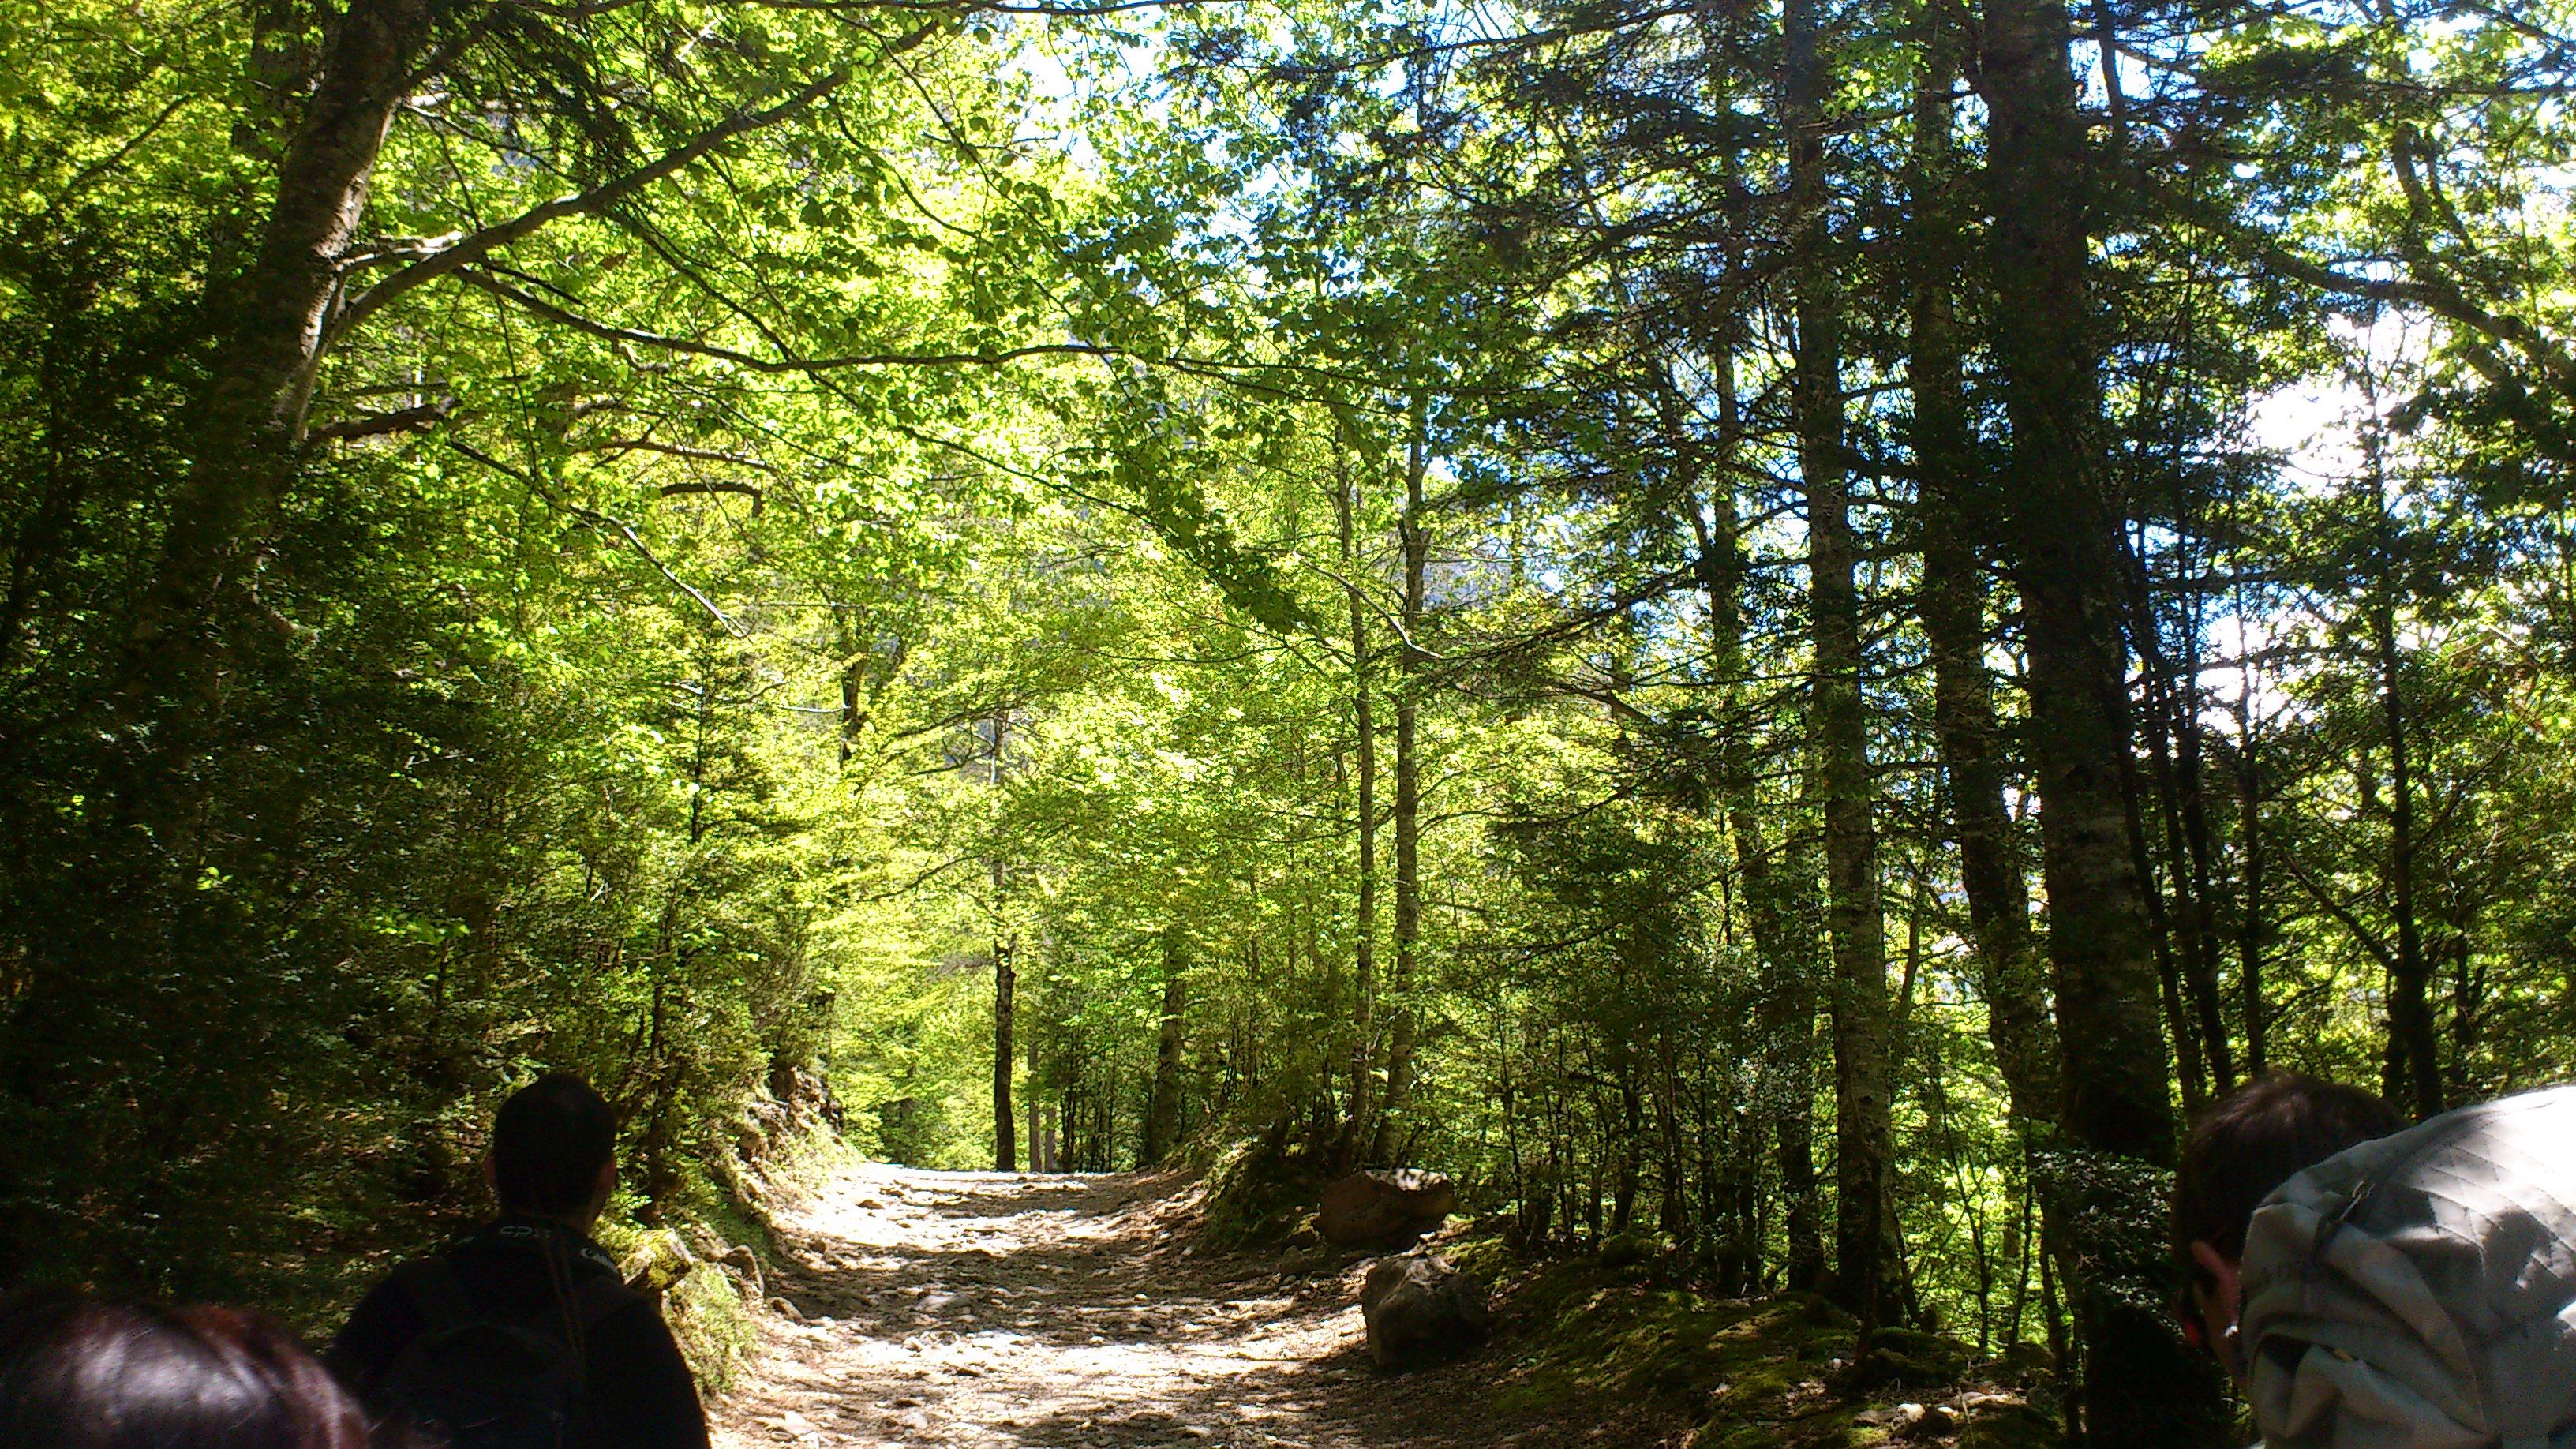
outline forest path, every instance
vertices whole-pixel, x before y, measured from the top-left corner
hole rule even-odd
[[[1259,1257],[1200,1257],[1190,1231],[1196,1193],[1179,1174],[1068,1176],[930,1172],[867,1164],[847,1170],[781,1223],[785,1259],[769,1287],[800,1315],[773,1317],[740,1385],[715,1409],[719,1444],[741,1449],[784,1445],[922,1449],[1110,1449],[1202,1445],[1269,1449],[1654,1443],[1591,1423],[1508,1422],[1493,1404],[1492,1369],[1474,1362],[1398,1377],[1371,1368],[1355,1299],[1356,1276],[1287,1279]]]

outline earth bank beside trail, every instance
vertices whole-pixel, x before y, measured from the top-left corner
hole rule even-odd
[[[1894,1437],[1986,1447],[2037,1441],[2047,1422],[2015,1394],[1966,1374],[1961,1346],[1915,1334],[1864,1389],[1849,1364],[1850,1335],[1823,1306],[1800,1298],[1731,1303],[1655,1286],[1640,1270],[1514,1268],[1493,1242],[1463,1244],[1460,1256],[1483,1276],[1502,1276],[1495,1342],[1474,1358],[1396,1376],[1370,1364],[1356,1292],[1367,1261],[1212,1253],[1197,1236],[1199,1189],[1182,1174],[1067,1176],[929,1172],[864,1163],[839,1173],[778,1220],[780,1250],[760,1344],[735,1390],[714,1407],[719,1445],[939,1449],[1101,1449],[1205,1444],[1267,1449],[1359,1449],[1363,1446],[1866,1444]],[[1942,1394],[1951,1404],[1910,1420],[1898,1405]]]

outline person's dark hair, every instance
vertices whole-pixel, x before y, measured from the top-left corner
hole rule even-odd
[[[2241,1258],[2251,1217],[2264,1198],[2295,1174],[2350,1147],[2403,1129],[2405,1121],[2377,1097],[2357,1088],[2303,1075],[2269,1072],[2245,1083],[2202,1110],[2184,1143],[2176,1179],[2173,1228],[2176,1251],[2195,1276],[2204,1276],[2190,1261],[2189,1246],[2204,1240],[2225,1260]]]
[[[506,1099],[496,1116],[491,1149],[495,1189],[504,1210],[558,1216],[578,1213],[589,1206],[602,1169],[613,1157],[616,1122],[611,1106],[583,1080],[569,1073],[552,1071]]]
[[[207,1304],[168,1309],[136,1302],[52,1292],[0,1304],[0,1444],[69,1449],[367,1449],[370,1431],[363,1411],[318,1361],[280,1328],[253,1314]]]

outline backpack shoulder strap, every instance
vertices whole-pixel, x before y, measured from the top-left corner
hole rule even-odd
[[[428,1320],[430,1332],[444,1332],[477,1321],[479,1317],[452,1268],[442,1257],[434,1256],[402,1264],[395,1271],[394,1278]]]
[[[628,1287],[613,1275],[586,1276],[572,1288],[571,1304],[575,1318],[585,1332],[616,1312],[646,1300],[644,1295]]]

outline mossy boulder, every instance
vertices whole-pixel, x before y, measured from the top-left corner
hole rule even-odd
[[[1508,1244],[1499,1235],[1476,1235],[1447,1240],[1440,1243],[1440,1252],[1461,1272],[1489,1287],[1501,1281],[1514,1265],[1514,1256]]]
[[[1604,1268],[1619,1269],[1652,1264],[1668,1256],[1673,1250],[1670,1241],[1657,1235],[1630,1232],[1612,1235],[1602,1242],[1596,1255]]]
[[[2027,1402],[1974,1406],[1956,1441],[1960,1449],[2058,1449],[2065,1441],[2064,1431],[2054,1418]]]
[[[625,1254],[620,1265],[620,1275],[631,1289],[658,1297],[669,1292],[695,1269],[698,1262],[678,1232],[666,1228],[643,1232]]]
[[[1850,1391],[1863,1391],[1883,1387],[1930,1389],[1958,1381],[1967,1371],[1972,1354],[1969,1346],[1939,1335],[1901,1328],[1882,1328],[1873,1335],[1868,1350],[1861,1352],[1842,1377],[1842,1386]]]

